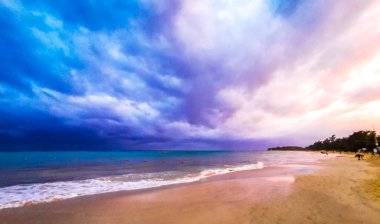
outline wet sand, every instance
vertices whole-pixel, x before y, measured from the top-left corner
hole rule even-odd
[[[380,198],[373,193],[374,188],[368,188],[370,181],[379,176],[379,167],[374,166],[366,160],[362,161],[355,160],[351,154],[340,157],[330,154],[333,159],[324,161],[316,166],[305,165],[276,167],[250,171],[238,172],[221,176],[217,176],[204,181],[194,183],[147,190],[128,192],[121,192],[92,196],[81,197],[67,200],[8,209],[0,210],[0,217],[1,223],[131,223],[137,224],[142,223],[245,223],[380,223]]]

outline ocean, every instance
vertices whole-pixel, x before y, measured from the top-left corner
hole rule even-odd
[[[21,206],[33,203],[38,203],[109,192],[153,188],[161,186],[198,181],[211,176],[246,170],[261,169],[265,167],[304,163],[315,163],[318,157],[313,153],[302,152],[256,151],[243,151],[239,152],[233,151],[109,151],[105,152],[93,151],[59,151],[55,152],[0,152],[0,209]]]

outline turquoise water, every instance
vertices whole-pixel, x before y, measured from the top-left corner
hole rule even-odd
[[[138,151],[116,152],[80,151],[57,151],[55,152],[0,152],[0,187],[9,186],[17,184],[37,183],[57,181],[86,179],[104,176],[134,173],[148,173],[168,171],[190,172],[194,172],[209,168],[227,165],[236,165],[256,162],[255,155],[261,152],[242,152],[220,151]]]
[[[211,151],[138,151],[116,152],[100,152],[80,151],[58,152],[0,152],[0,209],[5,208],[22,206],[27,203],[38,203],[75,197],[116,191],[152,188],[167,185],[194,182],[211,176],[246,170],[260,169],[264,167],[279,166],[293,164],[313,163],[323,155],[317,153],[297,152],[271,152],[255,151],[251,152]],[[300,166],[299,173],[307,173],[311,171]]]

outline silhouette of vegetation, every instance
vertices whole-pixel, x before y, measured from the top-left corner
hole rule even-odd
[[[285,146],[281,147],[278,147],[268,148],[268,151],[300,151],[305,150],[305,148],[296,146]]]
[[[380,138],[375,131],[357,131],[352,134],[348,137],[338,138],[334,135],[322,141],[318,141],[311,145],[305,148],[308,150],[316,150],[339,151],[346,151],[355,152],[359,149],[365,148],[369,150],[373,150],[376,146],[376,142],[380,142]]]

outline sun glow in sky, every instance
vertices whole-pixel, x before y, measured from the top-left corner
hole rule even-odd
[[[370,0],[338,1],[316,0],[196,0],[160,1],[142,0],[120,1],[54,1],[0,0],[0,47],[2,54],[0,62],[0,135],[1,149],[260,149],[276,145],[307,145],[334,134],[339,137],[361,129],[372,129],[373,125],[380,127],[380,2]]]

